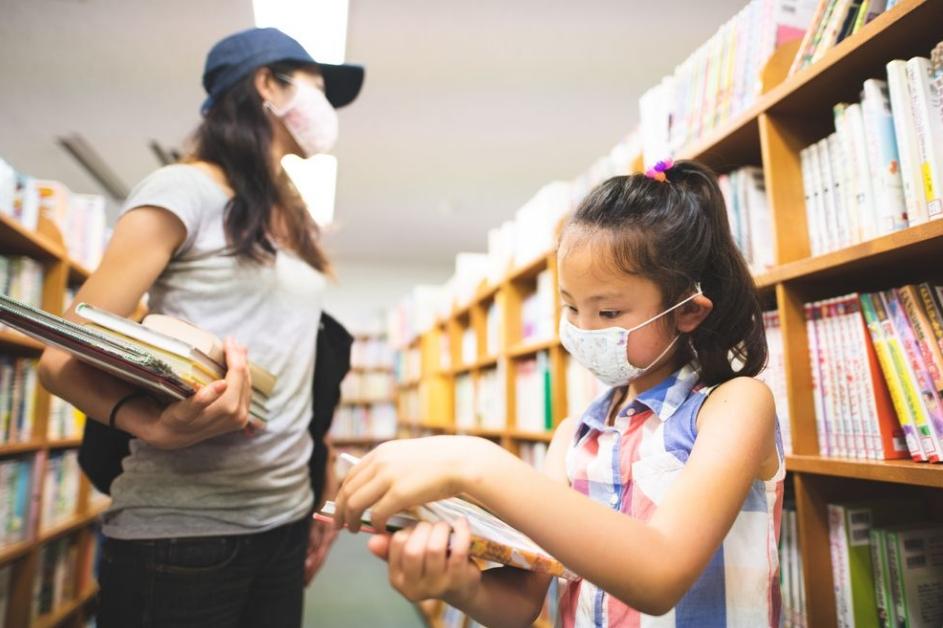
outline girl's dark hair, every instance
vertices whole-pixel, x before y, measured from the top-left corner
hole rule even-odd
[[[317,270],[330,273],[330,264],[319,244],[320,230],[307,210],[300,196],[284,172],[276,169],[271,152],[273,132],[254,82],[255,71],[227,91],[207,113],[194,135],[194,158],[218,165],[225,173],[234,194],[226,209],[224,223],[226,238],[235,255],[261,263],[273,260],[276,250],[271,237],[273,210],[278,207],[287,240],[286,246]],[[278,62],[267,66],[280,83],[288,85],[281,77],[292,74],[301,65],[288,62]]]
[[[607,238],[612,261],[621,271],[646,277],[660,288],[664,307],[670,307],[691,294],[696,282],[700,282],[702,291],[713,303],[713,310],[689,336],[686,359],[697,358],[701,380],[705,385],[715,385],[739,375],[755,376],[764,368],[767,358],[767,347],[760,303],[752,276],[732,237],[724,200],[713,172],[696,161],[679,161],[666,172],[667,182],[660,182],[641,174],[611,178],[593,190],[583,201],[565,227],[580,226]],[[735,371],[731,359],[740,366]]]

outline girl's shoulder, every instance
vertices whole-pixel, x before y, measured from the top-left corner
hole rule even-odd
[[[775,402],[772,392],[764,382],[751,377],[739,376],[717,385],[703,390],[706,395],[697,417],[698,430],[708,421],[719,420],[732,429],[743,422],[758,423],[768,426],[770,431],[775,431],[776,417]]]

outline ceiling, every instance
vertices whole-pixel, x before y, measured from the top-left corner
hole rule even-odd
[[[544,0],[486,1],[351,0],[347,59],[367,65],[367,79],[360,99],[342,112],[335,233],[328,234],[328,248],[337,259],[358,262],[448,265],[458,250],[483,250],[487,229],[510,217],[544,182],[575,177],[636,124],[638,97],[745,4],[746,0],[678,0],[674,2]],[[253,24],[251,0],[0,0],[0,75],[6,88],[0,103],[0,155],[24,173],[61,180],[76,191],[101,191],[54,141],[58,135],[82,133],[129,187],[159,164],[146,145],[152,139],[177,148],[198,122],[201,66],[207,49],[220,37]]]

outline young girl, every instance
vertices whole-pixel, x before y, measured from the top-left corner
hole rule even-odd
[[[467,495],[528,535],[583,579],[565,585],[560,606],[564,626],[779,626],[777,541],[784,469],[773,398],[765,385],[751,378],[763,368],[767,354],[760,307],[751,276],[731,237],[724,204],[713,173],[698,163],[686,161],[638,175],[612,178],[592,192],[565,226],[558,247],[559,285],[564,307],[559,336],[571,356],[612,387],[578,417],[565,420],[553,436],[542,475],[497,445],[483,439],[446,436],[386,443],[364,458],[346,479],[338,496],[337,524],[357,530],[363,510],[370,507],[378,530],[396,510],[455,495]],[[550,578],[505,567],[481,572],[467,559],[468,527],[461,521],[456,526],[420,524],[413,529],[371,539],[370,550],[388,561],[391,584],[411,600],[439,597],[487,626],[529,626],[540,612]]]

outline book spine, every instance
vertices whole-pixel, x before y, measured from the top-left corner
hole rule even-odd
[[[887,309],[903,350],[909,383],[914,389],[915,400],[921,412],[918,416],[924,419],[922,426],[918,421],[918,429],[923,439],[928,443],[935,455],[927,455],[932,463],[940,460],[941,445],[939,435],[943,433],[943,411],[938,394],[935,390],[917,345],[912,328],[908,322],[895,290],[889,290],[882,293]]]
[[[916,419],[905,390],[902,378],[891,350],[890,341],[886,334],[885,315],[879,295],[873,294],[861,294],[862,313],[867,324],[877,358],[884,376],[911,457],[916,461],[923,461],[928,459],[921,447],[916,428]],[[882,316],[877,315],[880,309]],[[885,443],[885,453],[887,448]]]
[[[941,112],[933,106],[937,99],[936,90],[930,80],[930,66],[927,58],[915,57],[906,62],[906,69],[911,98],[911,111],[913,116],[919,156],[919,169],[929,220],[943,217],[943,161],[943,123],[940,119]]]
[[[849,298],[846,308],[849,312],[850,347],[854,353],[854,365],[853,369],[857,375],[856,391],[861,414],[862,426],[865,448],[865,457],[869,459],[881,459],[881,444],[879,420],[877,405],[877,394],[873,387],[871,369],[873,365],[869,359],[870,340],[861,314],[859,295],[854,293]]]
[[[861,459],[868,456],[868,448],[865,438],[863,411],[860,401],[860,393],[861,385],[860,378],[862,366],[857,360],[859,352],[853,341],[854,330],[850,318],[852,314],[849,310],[850,302],[857,301],[854,296],[840,298],[836,304],[837,314],[836,323],[840,333],[841,353],[841,361],[844,366],[844,379],[845,399],[844,414],[850,418],[850,434],[849,449],[850,456]]]
[[[939,348],[943,352],[943,308],[937,297],[936,290],[928,283],[923,283],[918,286],[918,291],[922,305],[929,321],[931,330]]]
[[[851,0],[836,0],[834,8],[825,29],[822,39],[819,44],[812,59],[812,63],[819,61],[825,54],[830,49],[836,44],[840,31],[851,5]]]
[[[826,10],[830,4],[830,0],[819,0],[811,20],[806,29],[795,57],[787,74],[790,76],[800,69],[811,56],[812,48],[812,43]]]
[[[901,60],[893,60],[886,65],[889,95],[896,140],[898,145],[898,152],[908,224],[912,226],[927,222],[929,218],[920,175],[920,160],[914,120],[911,105],[911,99],[906,70],[906,63]]]
[[[831,248],[822,193],[822,179],[819,154],[819,146],[816,142],[808,147],[810,183],[812,190],[812,205],[813,219],[808,228],[814,232],[814,241],[817,247],[816,254],[828,252]]]
[[[870,533],[874,519],[879,514],[872,505],[845,506],[845,522],[848,575],[851,592],[851,625],[857,628],[876,628],[876,605],[874,580],[871,562]]]
[[[887,578],[886,551],[884,547],[884,535],[882,529],[872,528],[870,532],[870,542],[871,560],[875,589],[878,624],[881,628],[892,628],[889,611],[893,606],[890,596]]]
[[[888,565],[889,586],[895,615],[899,626],[906,627],[910,625],[904,591],[904,570],[902,550],[899,545],[899,535],[897,531],[887,530],[885,534],[885,547]]]
[[[862,109],[865,125],[865,134],[869,158],[869,168],[873,177],[878,223],[878,234],[884,234],[906,228],[908,223],[899,164],[898,150],[890,106],[887,82],[875,79],[869,79],[864,82],[864,97],[862,101]]]
[[[807,334],[810,347],[809,353],[810,357],[816,425],[819,454],[824,457],[831,456],[829,433],[827,427],[827,419],[822,390],[822,368],[818,334],[818,304],[808,303],[804,305]]]
[[[843,247],[840,230],[838,224],[838,212],[835,206],[834,185],[834,179],[832,173],[828,139],[826,138],[817,143],[819,157],[820,179],[821,186],[820,197],[823,201],[826,235],[829,250],[834,250]]]
[[[878,234],[877,219],[877,211],[875,204],[873,186],[873,173],[871,172],[868,158],[867,143],[862,109],[860,104],[856,103],[848,106],[845,115],[848,121],[850,138],[855,156],[855,163],[857,168],[856,179],[856,188],[857,210],[859,214],[862,227],[862,236],[865,240],[874,238]]]
[[[896,290],[900,302],[913,331],[914,337],[938,396],[943,392],[943,355],[934,335],[928,316],[922,306],[922,300],[918,292],[917,286],[909,285]]]
[[[837,620],[839,628],[854,628],[852,612],[853,612],[851,588],[848,560],[848,552],[847,533],[845,521],[845,510],[840,504],[828,504],[829,532],[835,595]]]

